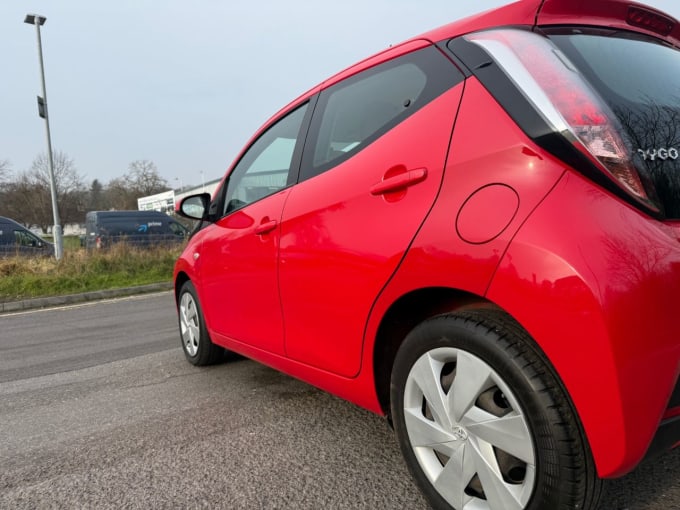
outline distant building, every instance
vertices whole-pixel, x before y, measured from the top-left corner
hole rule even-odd
[[[175,191],[175,204],[178,204],[181,200],[187,196],[202,193],[208,193],[213,196],[222,180],[221,176],[220,178],[206,182],[201,185],[189,188],[184,188]]]
[[[176,190],[172,190],[149,196],[142,197],[137,200],[138,204],[138,210],[154,210],[173,214],[176,206],[184,197],[191,195],[202,193],[208,193],[212,196],[217,189],[221,181],[221,178],[203,184],[198,186]]]
[[[153,195],[139,198],[137,201],[138,203],[138,210],[145,211],[150,210],[164,212],[174,212],[175,196],[175,191],[173,190],[168,191]]]

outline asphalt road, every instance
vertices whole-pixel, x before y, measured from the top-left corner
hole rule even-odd
[[[215,508],[312,509],[373,508],[426,509],[401,460],[393,434],[382,419],[341,400],[249,360],[237,359],[216,367],[196,368],[185,362],[177,339],[175,310],[170,292],[59,309],[0,316],[0,509],[69,508]],[[629,476],[609,484],[601,509],[643,510],[680,509],[680,450],[643,465]]]

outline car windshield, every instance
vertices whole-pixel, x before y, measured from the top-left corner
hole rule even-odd
[[[656,196],[667,218],[680,219],[680,51],[656,39],[635,33],[607,30],[587,30],[580,28],[551,31],[550,38],[561,49],[586,77],[594,88],[615,112],[629,139],[635,156],[635,163],[650,197]]]

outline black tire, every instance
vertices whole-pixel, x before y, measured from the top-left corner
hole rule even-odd
[[[484,311],[479,310],[442,315],[425,321],[410,332],[397,353],[391,379],[391,411],[401,449],[410,471],[433,508],[464,510],[469,503],[471,508],[511,508],[537,510],[596,509],[603,484],[597,476],[590,451],[574,411],[556,374],[527,333],[508,315],[496,310]],[[512,506],[503,506],[513,500]]]
[[[199,300],[193,284],[188,280],[182,285],[178,297],[178,316],[181,344],[187,360],[194,365],[199,366],[214,364],[223,361],[226,351],[221,347],[213,344],[208,333]]]

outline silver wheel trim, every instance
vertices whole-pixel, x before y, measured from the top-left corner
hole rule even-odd
[[[197,306],[193,297],[188,291],[181,296],[179,309],[180,323],[180,332],[184,348],[188,355],[192,357],[196,355],[200,344],[200,319]]]
[[[418,359],[411,369],[406,381],[404,399],[404,410],[406,430],[411,446],[420,466],[432,485],[447,502],[457,510],[519,510],[525,508],[533,492],[535,481],[535,455],[533,441],[522,410],[510,389],[497,373],[483,360],[463,350],[452,348],[439,348],[427,352]],[[501,391],[510,412],[499,417],[477,406],[478,396],[493,387]],[[520,482],[508,483],[504,480],[495,451],[510,453],[526,469]],[[455,376],[447,392],[442,386],[441,377],[445,364],[454,362],[456,366]],[[485,499],[465,492],[476,475],[483,490]]]

